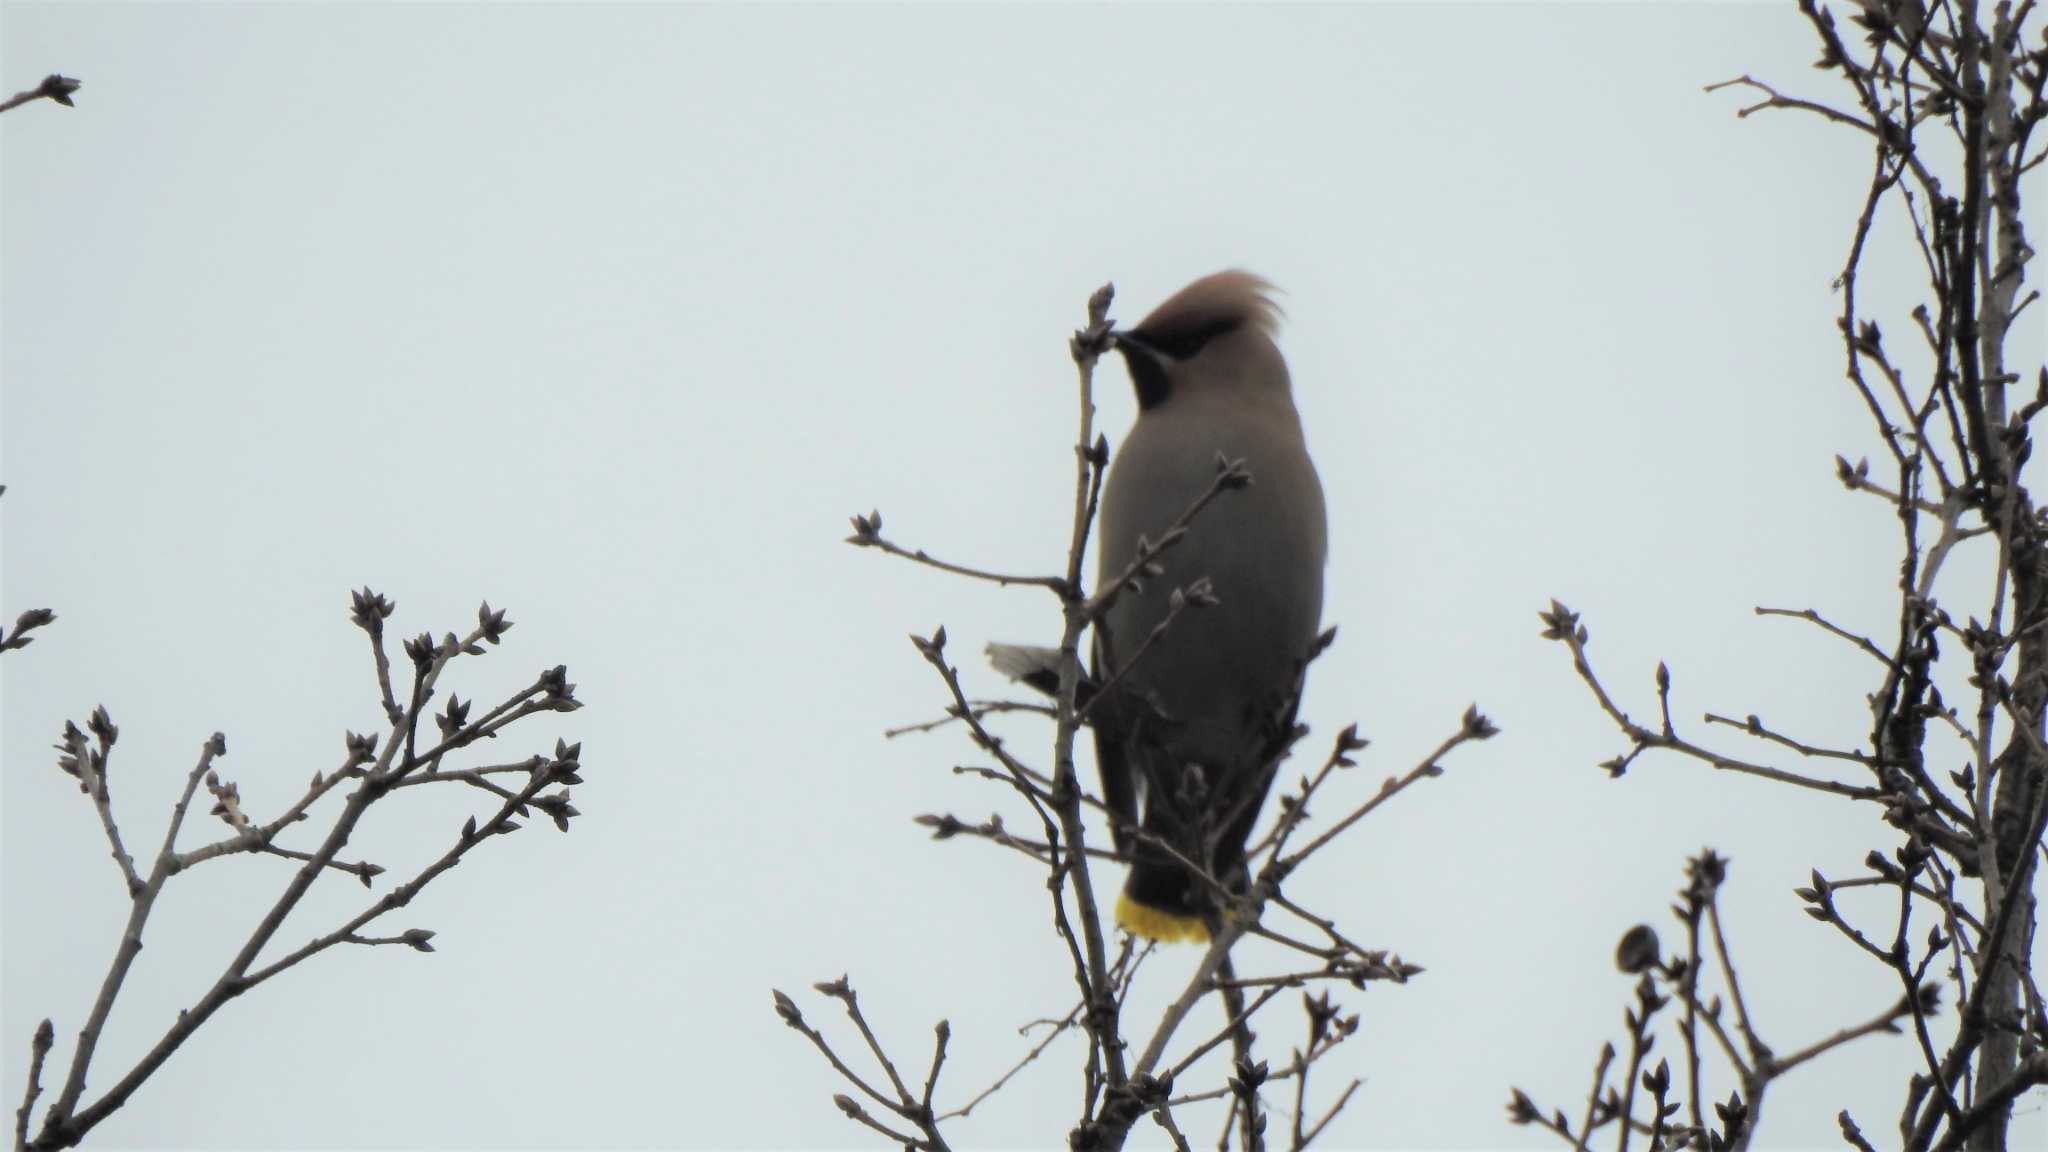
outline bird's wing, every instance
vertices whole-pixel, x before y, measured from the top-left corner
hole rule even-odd
[[[1257,757],[1248,764],[1245,778],[1231,783],[1232,807],[1218,843],[1224,854],[1235,854],[1237,861],[1219,860],[1219,865],[1227,870],[1234,864],[1242,862],[1242,853],[1260,813],[1279,767],[1304,732],[1297,725],[1297,715],[1308,663],[1313,653],[1298,664],[1295,676],[1283,699],[1270,702],[1274,705],[1262,718],[1248,718],[1259,725]]]
[[[1113,844],[1119,853],[1128,853],[1132,848],[1126,827],[1135,827],[1139,821],[1134,778],[1127,754],[1128,725],[1119,714],[1114,692],[1092,718],[1103,800],[1111,818]],[[1094,631],[1094,682],[1099,683],[1114,672],[1113,643],[1106,621],[1097,620]]]

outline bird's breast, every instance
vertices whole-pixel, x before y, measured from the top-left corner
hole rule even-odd
[[[1119,683],[1157,707],[1185,732],[1189,756],[1229,756],[1247,737],[1248,714],[1292,688],[1297,667],[1319,629],[1325,544],[1322,492],[1291,408],[1283,419],[1208,421],[1141,418],[1112,462],[1099,520],[1101,578],[1106,582],[1127,569],[1137,554],[1140,536],[1157,540],[1215,481],[1217,453],[1243,461],[1253,483],[1221,494],[1193,519],[1183,539],[1157,559],[1164,571],[1121,595],[1105,618],[1106,649],[1118,664],[1130,662]],[[1172,593],[1205,576],[1217,601],[1212,607],[1185,607],[1141,656],[1137,650],[1170,613]]]

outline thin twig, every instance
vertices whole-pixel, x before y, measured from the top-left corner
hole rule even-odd
[[[1074,1026],[1085,1006],[1077,1003],[1074,1008],[1049,1028],[1045,1036],[1026,1053],[1024,1057],[1006,1071],[994,1082],[977,1094],[962,1107],[940,1114],[937,1119],[942,1120],[967,1117],[981,1103],[1002,1089],[1014,1076],[1036,1060],[1058,1037]]]
[[[15,1147],[18,1152],[27,1146],[27,1131],[33,1110],[42,1090],[41,1077],[45,1060],[54,1045],[54,1030],[51,1020],[43,1019],[33,1034],[31,1045],[31,1058],[25,1085],[23,1102],[16,1113],[15,1134]]]
[[[40,99],[47,99],[67,107],[73,106],[72,95],[82,86],[80,81],[57,74],[51,74],[44,79],[38,87],[20,92],[0,102],[1,113]]]

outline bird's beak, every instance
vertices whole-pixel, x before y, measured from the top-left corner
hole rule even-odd
[[[1116,330],[1111,333],[1110,338],[1114,347],[1128,358],[1132,352],[1136,351],[1155,363],[1163,363],[1165,359],[1160,352],[1129,330]]]

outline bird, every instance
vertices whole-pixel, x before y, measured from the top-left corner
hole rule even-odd
[[[1326,506],[1276,336],[1281,314],[1270,282],[1239,269],[1195,279],[1130,328],[1112,331],[1111,342],[1127,367],[1139,407],[1133,424],[1110,458],[1098,519],[1098,589],[1127,576],[1146,541],[1158,541],[1230,464],[1250,473],[1249,485],[1221,493],[1189,523],[1186,534],[1128,582],[1094,626],[1090,680],[1102,697],[1090,708],[1102,793],[1118,851],[1131,862],[1116,910],[1117,924],[1136,935],[1165,942],[1207,940],[1224,913],[1220,890],[1240,893],[1248,881],[1244,849],[1279,764],[1293,742],[1303,673],[1319,642],[1327,544]]]

